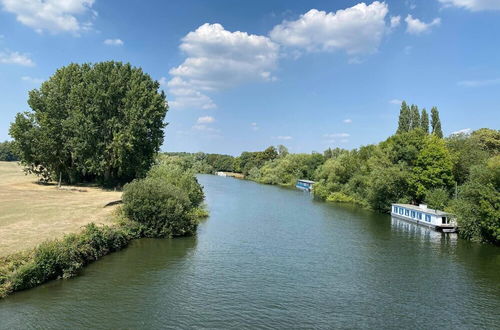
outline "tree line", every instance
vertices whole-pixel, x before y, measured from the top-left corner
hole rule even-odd
[[[438,108],[432,107],[430,121],[426,110],[402,102],[396,133],[380,143],[349,150],[329,148],[322,153],[300,154],[290,154],[284,146],[270,147],[262,151],[241,153],[238,157],[210,155],[211,160],[224,159],[224,169],[219,167],[204,154],[186,154],[182,157],[188,166],[195,166],[201,174],[221,170],[230,170],[243,173],[247,179],[263,183],[291,186],[299,179],[315,180],[314,196],[319,199],[334,202],[349,202],[381,212],[390,212],[391,203],[426,203],[432,208],[449,211],[457,216],[462,238],[500,244],[500,131],[484,128],[468,134],[454,134],[444,139]]]

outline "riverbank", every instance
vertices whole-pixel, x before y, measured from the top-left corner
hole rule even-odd
[[[34,178],[19,178],[19,165],[4,163],[0,166],[2,170],[5,199],[2,199],[5,213],[12,216],[11,222],[18,226],[17,236],[6,242],[15,246],[0,255],[0,299],[14,292],[32,288],[51,280],[75,276],[85,266],[112,252],[120,250],[127,246],[131,240],[146,237],[172,237],[190,235],[195,233],[198,221],[209,215],[201,204],[203,197],[202,191],[193,175],[190,188],[177,188],[176,185],[189,183],[191,173],[175,173],[178,182],[169,177],[169,168],[155,166],[152,175],[125,186],[123,196],[124,206],[116,209],[116,200],[99,200],[103,205],[98,209],[107,208],[106,224],[93,222],[94,216],[92,206],[98,201],[91,198],[103,197],[104,190],[90,187],[76,187],[60,189],[53,185],[34,187],[40,185],[30,181]],[[76,214],[88,220],[83,226],[79,225],[82,221],[72,221],[75,215],[59,204],[63,202],[81,208]],[[138,209],[140,213],[149,211],[153,213],[145,220],[155,218],[155,224],[148,223],[130,213],[130,209]],[[57,227],[59,223],[57,219],[64,217],[74,226],[69,234]],[[31,239],[33,222],[45,229],[37,239]],[[31,221],[23,221],[20,215],[21,204],[28,210],[21,210],[33,214]],[[145,183],[152,184],[157,188],[155,192],[140,189]],[[89,191],[87,204],[82,205],[81,195]],[[25,196],[30,196],[38,202],[30,206]],[[134,206],[134,204],[150,206],[148,210]],[[12,204],[6,203],[7,196],[14,198]],[[197,192],[196,200],[186,194]],[[50,206],[43,208],[38,205],[43,201]],[[9,229],[1,231],[8,239]],[[121,197],[121,193],[115,193],[114,198]],[[8,228],[9,223],[5,220],[3,225]],[[29,242],[22,243],[23,238]],[[37,206],[41,209],[37,214]]]

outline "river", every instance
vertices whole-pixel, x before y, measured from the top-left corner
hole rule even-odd
[[[351,206],[316,202],[305,192],[228,178],[200,174],[199,181],[204,186],[210,217],[200,225],[196,237],[176,239],[144,239],[133,242],[127,249],[108,256],[89,266],[76,278],[51,282],[31,290],[15,294],[0,302],[0,329],[51,328],[81,329],[90,328],[124,329],[137,328],[393,328],[496,328],[500,328],[500,248],[461,240],[450,234],[442,234],[379,214]]]

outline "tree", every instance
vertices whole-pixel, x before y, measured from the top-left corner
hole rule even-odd
[[[441,129],[441,124],[439,116],[439,112],[437,109],[437,107],[432,107],[431,112],[431,120],[432,134],[436,135],[437,137],[442,138],[443,136],[442,127]]]
[[[283,157],[289,154],[289,152],[287,148],[285,147],[287,146],[282,145],[278,145],[278,151],[277,149],[279,157]]]
[[[444,141],[436,136],[431,135],[426,137],[423,148],[420,151],[418,155],[413,168],[412,167],[411,183],[413,194],[413,198],[418,202],[422,201],[425,197],[428,191],[435,188],[440,188],[449,189],[454,185],[452,173],[453,168],[452,159],[449,150],[447,149]]]
[[[453,212],[456,214],[460,230],[459,234],[464,238],[472,240],[489,242],[500,246],[500,192],[499,188],[500,174],[500,156],[490,158],[487,164],[477,165],[472,168],[470,179],[459,189],[459,198],[455,202],[453,206]]]
[[[428,134],[429,132],[429,119],[428,114],[425,108],[422,111],[421,115],[421,119],[420,126],[425,133]]]
[[[410,109],[404,100],[401,105],[400,113],[398,123],[398,128],[397,133],[409,132],[411,125],[411,118]]]
[[[418,106],[414,105],[411,105],[410,112],[410,117],[411,121],[410,128],[411,130],[416,129],[421,127],[421,122]]]
[[[30,91],[28,101],[31,111],[18,114],[10,130],[22,163],[31,171],[37,174],[45,174],[48,178],[62,176],[63,180],[72,183],[84,181],[96,181],[109,185],[127,182],[135,178],[144,176],[152,164],[163,141],[164,118],[167,110],[164,92],[159,92],[159,84],[141,70],[130,65],[112,61],[93,64],[72,64],[61,68],[38,89]]]
[[[15,151],[13,142],[11,141],[7,141],[3,142],[0,142],[0,161],[16,161],[18,160],[18,156],[17,156]]]

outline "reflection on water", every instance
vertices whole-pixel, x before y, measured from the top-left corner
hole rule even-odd
[[[417,238],[425,242],[443,244],[441,243],[445,242],[449,244],[456,243],[458,238],[456,233],[445,233],[437,231],[427,226],[420,225],[394,217],[391,217],[391,229],[396,232],[400,235],[405,235],[413,239]]]

